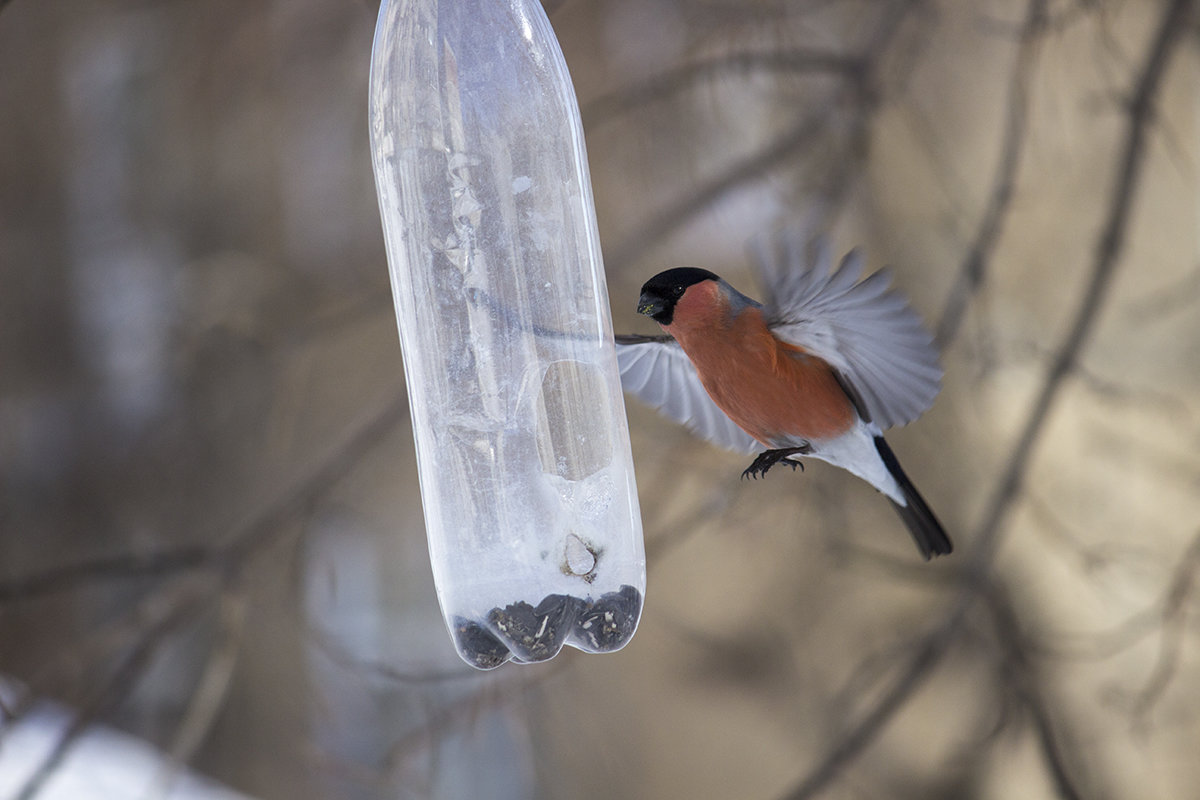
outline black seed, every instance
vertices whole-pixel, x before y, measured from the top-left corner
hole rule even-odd
[[[602,652],[618,649],[627,642],[636,629],[642,603],[641,593],[635,588],[626,584],[618,591],[604,594],[599,599],[587,604],[577,618],[572,632],[576,640],[586,649]]]
[[[477,668],[487,670],[496,668],[510,659],[511,655],[506,646],[488,629],[476,622],[459,617],[454,617],[454,634],[458,650],[467,662]]]
[[[488,615],[488,624],[507,645],[517,659],[523,661],[543,661],[551,658],[559,652],[583,603],[580,599],[566,595],[552,594],[542,599],[536,608],[523,600],[502,608],[494,608]]]

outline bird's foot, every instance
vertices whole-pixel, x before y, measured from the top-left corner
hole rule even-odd
[[[749,477],[756,479],[761,475],[765,476],[771,467],[792,455],[804,455],[811,452],[811,447],[806,445],[796,447],[768,450],[760,453],[746,470],[742,474],[742,479]],[[792,467],[793,471],[798,467],[803,471],[803,464],[795,460],[786,462]]]

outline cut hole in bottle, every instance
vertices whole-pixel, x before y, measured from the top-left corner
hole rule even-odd
[[[544,375],[539,400],[538,452],[545,472],[573,481],[582,480],[604,468],[611,462],[613,454],[613,433],[609,419],[601,415],[587,414],[586,409],[594,403],[594,398],[604,395],[606,388],[602,376],[594,365],[576,361],[557,361],[550,364]]]

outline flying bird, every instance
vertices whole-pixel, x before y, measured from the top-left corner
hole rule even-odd
[[[765,304],[753,300],[710,271],[692,267],[674,268],[656,275],[643,285],[636,310],[658,322],[666,336],[616,336],[623,388],[707,440],[730,450],[759,454],[741,476],[758,478],[781,461],[794,467],[805,457],[820,459],[855,474],[885,495],[907,526],[925,560],[952,552],[951,540],[884,440],[883,430],[915,420],[931,406],[940,389],[941,371],[932,339],[902,295],[889,289],[890,275],[883,269],[862,280],[863,259],[856,250],[846,255],[834,271],[828,242],[792,232],[773,253],[761,247],[755,262],[765,293]]]

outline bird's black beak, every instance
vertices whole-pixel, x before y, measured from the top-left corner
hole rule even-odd
[[[637,308],[638,313],[652,317],[652,318],[664,311],[665,307],[662,299],[644,292],[640,297]]]

